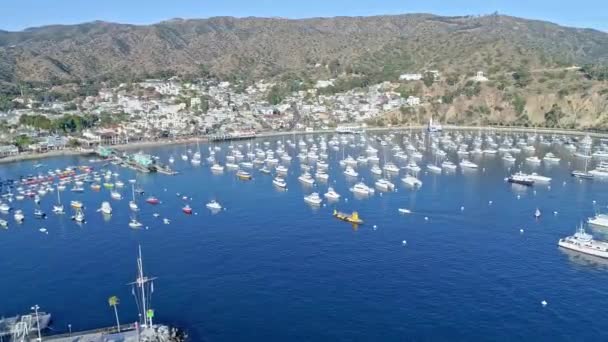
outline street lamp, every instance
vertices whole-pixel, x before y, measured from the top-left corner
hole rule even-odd
[[[41,337],[40,324],[39,320],[38,311],[41,308],[37,305],[35,305],[30,309],[35,311],[37,326],[38,337],[37,341],[42,341]]]

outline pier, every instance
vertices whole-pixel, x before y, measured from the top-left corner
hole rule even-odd
[[[136,171],[144,173],[157,172],[168,175],[174,175],[178,173],[171,169],[168,165],[160,164],[150,155],[142,153],[129,154],[125,153],[119,154],[118,151],[108,147],[100,146],[95,152],[101,157],[111,161],[117,165],[135,170]]]
[[[154,325],[150,327],[140,327],[135,323],[121,326],[120,333],[116,327],[111,327],[85,331],[49,336],[45,337],[43,341],[58,342],[102,342],[111,341],[134,342],[181,342],[185,340],[183,333],[177,329],[172,329],[163,325]]]

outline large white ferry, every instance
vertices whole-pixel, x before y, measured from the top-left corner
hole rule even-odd
[[[561,247],[572,250],[582,253],[604,258],[608,258],[608,243],[603,241],[594,240],[592,235],[585,232],[583,225],[581,224],[574,235],[563,238],[558,241],[558,245]]]

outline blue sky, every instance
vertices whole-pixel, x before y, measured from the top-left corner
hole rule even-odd
[[[1,0],[0,5],[0,29],[14,31],[30,27],[54,24],[72,24],[97,20],[137,24],[148,24],[172,18],[202,18],[214,16],[235,16],[239,17],[252,16],[302,18],[324,16],[361,16],[383,14],[418,13],[422,12],[446,15],[485,14],[494,12],[528,18],[547,20],[568,26],[587,27],[608,31],[608,0],[418,0],[235,0],[70,0]]]

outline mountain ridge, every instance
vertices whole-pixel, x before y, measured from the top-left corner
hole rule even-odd
[[[471,16],[439,16],[425,13],[411,14],[346,17],[324,17],[300,19],[220,16],[203,19],[172,19],[149,25],[126,24],[97,21],[73,25],[50,25],[13,32],[0,30],[0,56],[6,57],[0,63],[0,80],[11,83],[26,81],[44,82],[73,81],[121,76],[127,73],[136,78],[169,70],[178,74],[198,74],[203,69],[221,76],[237,75],[252,78],[271,77],[292,73],[312,74],[318,77],[331,77],[333,73],[314,66],[318,64],[326,66],[335,61],[340,65],[337,71],[381,72],[381,65],[398,64],[390,76],[394,78],[396,72],[416,71],[424,68],[451,69],[462,72],[466,70],[449,64],[462,63],[470,71],[503,67],[512,69],[523,64],[532,67],[572,64],[605,63],[608,59],[608,33],[593,29],[567,27],[548,22],[501,15]],[[409,66],[399,58],[410,59]]]

